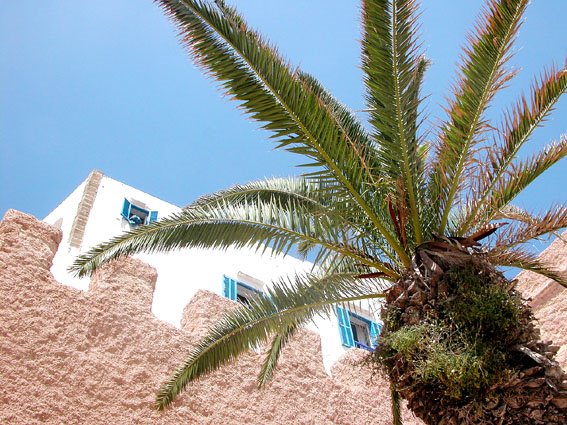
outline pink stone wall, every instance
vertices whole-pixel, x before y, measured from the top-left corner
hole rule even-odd
[[[334,367],[332,379],[323,370],[319,336],[304,329],[286,348],[273,382],[263,391],[256,390],[255,379],[261,363],[261,355],[250,352],[235,363],[194,384],[166,412],[156,412],[152,406],[156,390],[213,322],[227,309],[234,308],[234,303],[209,292],[200,291],[185,309],[181,330],[158,320],[150,312],[156,275],[152,268],[134,259],[109,264],[93,277],[88,293],[58,284],[48,271],[62,235],[60,231],[23,213],[9,211],[0,225],[0,424],[277,424],[391,424],[387,383],[376,378],[370,383],[369,371],[359,365],[365,353],[353,349]],[[406,424],[420,424],[406,412]]]
[[[531,299],[530,303],[541,328],[542,339],[553,341],[555,345],[560,347],[557,356],[557,361],[562,365],[563,369],[567,369],[567,327],[565,323],[567,316],[567,289],[561,286],[553,281],[542,276],[531,272],[523,272],[518,275],[518,288],[526,298]],[[557,238],[540,256],[540,260],[567,276],[567,239],[567,230],[561,238]]]

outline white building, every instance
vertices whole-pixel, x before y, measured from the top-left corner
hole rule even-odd
[[[260,293],[275,280],[283,276],[311,269],[312,264],[289,256],[272,256],[270,248],[262,255],[252,250],[217,250],[187,249],[165,254],[141,254],[136,256],[156,268],[158,275],[152,309],[157,317],[178,327],[184,307],[198,290],[205,289],[244,303],[250,298]],[[63,230],[63,239],[54,260],[52,271],[56,279],[63,283],[84,290],[88,289],[88,279],[79,279],[70,275],[67,270],[77,256],[92,247],[136,226],[141,226],[182,209],[139,190],[105,176],[100,171],[93,171],[63,202],[43,220]],[[352,307],[350,311],[337,308],[337,317],[332,320],[318,319],[309,327],[321,334],[324,363],[327,370],[347,348],[354,346],[371,346],[379,333],[378,304],[365,303]]]

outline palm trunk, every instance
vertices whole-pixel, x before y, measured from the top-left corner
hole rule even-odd
[[[385,329],[376,355],[392,382],[413,412],[428,424],[487,424],[567,424],[567,376],[553,359],[558,349],[549,342],[542,342],[530,309],[513,288],[513,284],[494,268],[482,255],[455,250],[434,256],[430,253],[428,266],[420,262],[390,289],[383,313]]]

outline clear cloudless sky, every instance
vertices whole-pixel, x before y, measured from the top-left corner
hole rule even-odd
[[[298,174],[296,167],[304,159],[282,151],[274,151],[267,134],[238,110],[235,103],[224,97],[215,82],[204,76],[192,63],[178,39],[175,27],[150,0],[99,0],[91,3],[72,0],[42,0],[18,1],[0,0],[0,214],[10,207],[43,217],[54,208],[95,168],[109,176],[182,207],[199,196],[236,184],[266,177]],[[358,0],[231,0],[252,25],[261,31],[292,63],[315,75],[342,101],[354,110],[365,109],[359,52],[360,24]],[[422,7],[422,38],[427,57],[432,61],[425,84],[426,103],[431,122],[438,120],[454,77],[460,50],[484,2],[477,0],[427,0]],[[533,77],[551,63],[563,66],[567,51],[567,0],[532,0],[510,64],[522,71],[495,102],[491,114],[498,118],[501,107],[511,105],[522,91],[526,91]],[[535,212],[567,199],[567,160],[555,166],[517,202]],[[563,98],[545,128],[537,130],[527,151],[538,148],[567,132],[567,96]]]

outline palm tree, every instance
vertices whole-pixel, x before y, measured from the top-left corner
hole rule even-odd
[[[365,125],[311,76],[289,65],[267,41],[249,27],[235,9],[221,1],[185,0],[158,0],[163,9],[175,23],[195,62],[211,75],[251,118],[270,131],[278,147],[305,156],[308,169],[301,177],[260,181],[234,187],[197,200],[179,213],[114,238],[79,257],[72,268],[79,276],[88,275],[106,261],[140,252],[166,251],[191,247],[271,247],[277,255],[293,249],[316,260],[314,271],[275,283],[267,295],[228,315],[212,329],[158,393],[157,407],[163,409],[192,381],[214,370],[258,344],[271,340],[259,378],[260,387],[270,379],[283,347],[296,330],[317,315],[332,316],[334,304],[385,297],[385,331],[375,358],[392,381],[393,401],[403,396],[412,410],[428,423],[565,423],[566,417],[562,371],[553,360],[554,348],[540,340],[529,309],[496,266],[514,267],[540,273],[567,287],[567,279],[526,249],[527,242],[567,226],[567,207],[560,206],[537,216],[512,205],[513,199],[535,179],[567,154],[567,139],[562,138],[522,161],[517,156],[535,130],[545,119],[567,87],[567,70],[551,67],[535,80],[528,96],[522,97],[495,123],[488,123],[485,113],[495,95],[515,74],[506,67],[528,0],[490,0],[468,40],[445,117],[435,128],[424,130],[421,85],[428,63],[421,51],[417,33],[417,6],[414,0],[364,0],[362,6],[362,62],[369,120]]]

